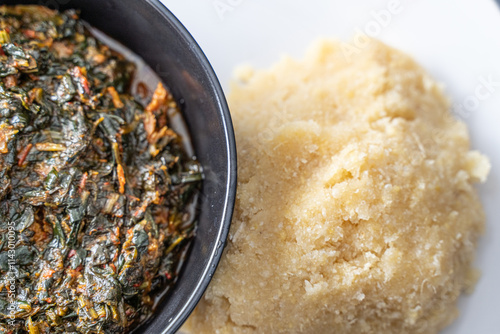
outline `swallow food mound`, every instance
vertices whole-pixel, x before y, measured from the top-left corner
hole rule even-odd
[[[466,125],[452,117],[449,103],[438,84],[408,56],[375,40],[370,45],[346,59],[340,43],[320,42],[300,61],[285,58],[268,70],[256,71],[245,69],[233,85],[229,98],[237,138],[239,174],[237,202],[228,242],[223,258],[211,284],[186,327],[193,333],[332,333],[340,334],[383,333],[437,333],[457,316],[456,304],[460,293],[472,287],[477,276],[472,268],[477,241],[484,227],[484,215],[474,184],[485,180],[489,170],[488,159],[470,148]]]

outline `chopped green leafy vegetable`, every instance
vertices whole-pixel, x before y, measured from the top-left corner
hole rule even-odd
[[[183,138],[170,128],[170,115],[179,111],[171,94],[159,83],[145,108],[130,94],[135,65],[95,38],[74,10],[59,13],[40,6],[0,6],[0,276],[5,277],[0,283],[0,333],[127,333],[149,318],[154,310],[156,296],[174,282],[179,261],[195,230],[190,208],[203,177],[200,165],[185,152]]]

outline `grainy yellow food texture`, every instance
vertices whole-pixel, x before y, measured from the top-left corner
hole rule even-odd
[[[408,56],[375,40],[347,62],[338,43],[323,41],[316,44],[301,62],[286,58],[267,71],[243,71],[246,75],[232,87],[229,99],[237,139],[239,176],[236,207],[228,241],[221,263],[206,293],[184,329],[196,334],[211,333],[378,333],[437,333],[457,316],[456,302],[461,293],[472,286],[477,276],[472,266],[477,240],[483,230],[484,214],[473,184],[485,180],[489,170],[488,158],[470,149],[466,125],[451,116],[449,103],[438,84]]]

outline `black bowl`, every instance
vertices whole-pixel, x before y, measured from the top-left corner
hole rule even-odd
[[[234,136],[230,116],[221,87],[211,66],[195,41],[174,15],[157,0],[18,0],[8,1],[1,0],[0,4],[37,4],[60,10],[71,8],[81,9],[81,17],[95,27],[126,46],[143,59],[160,77],[169,88],[180,105],[191,136],[193,146],[197,157],[203,166],[205,174],[205,180],[199,202],[199,223],[197,233],[176,284],[172,287],[164,301],[156,311],[153,319],[138,329],[136,333],[175,333],[192,311],[208,285],[219,261],[229,228],[235,199],[236,183],[236,153]]]

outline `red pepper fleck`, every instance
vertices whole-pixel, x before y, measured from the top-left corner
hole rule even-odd
[[[23,164],[33,146],[31,143],[24,147],[18,155],[18,165],[20,168]]]
[[[77,66],[73,68],[72,73],[74,77],[78,78],[83,87],[86,94],[90,94],[90,90],[88,81],[84,74],[82,72],[81,68]]]
[[[86,171],[82,176],[81,181],[80,179],[79,189],[80,193],[85,188],[86,182],[88,178],[88,174]]]
[[[23,32],[24,36],[25,36],[32,39],[36,38],[36,32],[33,30],[24,30]]]

